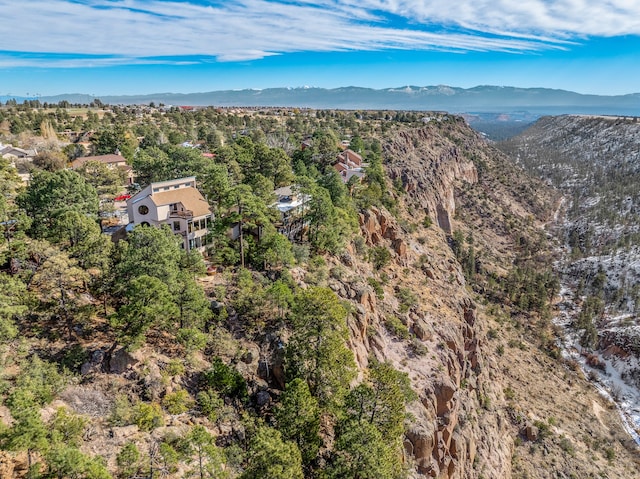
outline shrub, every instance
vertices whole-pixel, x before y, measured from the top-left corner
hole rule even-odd
[[[377,298],[381,300],[384,299],[384,291],[381,285],[375,278],[371,277],[370,277],[368,278],[367,279],[367,283],[372,287]]]
[[[552,434],[552,432],[548,423],[543,421],[534,421],[534,426],[536,426],[537,427],[539,431],[538,438],[542,440],[548,437]]]
[[[302,264],[306,263],[309,259],[310,255],[310,249],[308,244],[292,244],[292,251],[296,264]]]
[[[111,426],[125,426],[133,423],[133,412],[132,405],[127,396],[122,394],[116,396],[112,408],[108,421]]]
[[[513,400],[515,397],[515,391],[510,387],[508,387],[503,390],[506,399],[509,400]]]
[[[224,402],[214,390],[211,389],[199,392],[196,399],[199,411],[211,421],[216,421],[219,415],[220,409],[224,406]]]
[[[116,460],[121,477],[129,477],[135,475],[138,469],[138,463],[140,459],[140,453],[137,447],[133,441],[128,441],[123,447],[117,455]]]
[[[362,256],[366,253],[366,243],[363,237],[359,236],[356,236],[353,240],[353,244],[355,248],[356,253]]]
[[[560,438],[559,445],[560,447],[563,451],[571,456],[575,456],[575,450],[570,440],[564,436]]]
[[[615,458],[615,450],[611,447],[606,447],[604,450],[604,452],[605,456],[608,461],[613,461]]]
[[[335,279],[340,280],[344,277],[346,273],[346,269],[340,265],[336,266],[335,266],[330,269],[330,276]]]
[[[66,368],[70,371],[75,372],[79,372],[82,365],[89,359],[89,355],[87,351],[79,344],[74,344],[61,352],[60,365],[64,368]]]
[[[247,397],[247,387],[244,378],[233,368],[223,363],[221,359],[216,357],[212,362],[212,367],[208,370],[202,373],[202,381],[203,389],[213,389],[224,396],[243,398]]]
[[[194,402],[186,390],[179,390],[172,393],[166,394],[162,402],[162,406],[166,409],[168,413],[174,415],[183,413],[187,411],[192,407]]]
[[[137,425],[141,431],[146,431],[148,432],[156,428],[164,425],[164,421],[162,411],[160,405],[157,403],[152,403],[138,402],[133,408],[132,415],[133,423]]]
[[[405,326],[398,317],[394,316],[388,316],[385,321],[385,327],[391,334],[400,339],[409,339],[409,331],[406,325]]]
[[[387,265],[391,259],[391,254],[386,246],[378,246],[370,249],[368,255],[370,260],[373,264],[374,268],[380,269]]]
[[[182,376],[185,372],[185,367],[183,363],[180,359],[171,359],[167,364],[165,368],[166,374],[172,377],[177,376]]]
[[[396,296],[400,304],[400,312],[405,313],[409,311],[409,309],[417,304],[417,299],[413,292],[409,288],[397,287],[396,290]]]
[[[425,355],[428,353],[428,349],[426,345],[418,338],[414,337],[409,344],[409,351],[414,355],[420,357]]]
[[[185,349],[189,352],[199,351],[203,350],[206,346],[208,339],[207,335],[197,329],[193,328],[184,328],[179,330],[176,336],[176,340],[185,347]]]

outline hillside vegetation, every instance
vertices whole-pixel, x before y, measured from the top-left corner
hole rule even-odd
[[[639,210],[640,123],[637,118],[564,116],[555,118],[543,118],[527,131],[499,146],[510,153],[528,169],[556,186],[565,196],[565,205],[558,226],[565,248],[562,262],[558,263],[558,272],[563,276],[564,292],[559,321],[567,327],[566,348],[584,362],[592,377],[606,386],[629,418],[629,428],[637,430],[637,402],[640,395],[640,371],[638,367],[638,346],[639,328],[637,314],[640,303],[639,234],[638,230]]]
[[[238,111],[95,106],[68,111],[66,106],[17,105],[0,110],[5,142],[40,148],[36,159],[16,165],[33,173],[29,186],[23,186],[9,161],[0,163],[2,245],[0,249],[0,477],[23,478],[195,477],[399,479],[403,478],[630,477],[637,473],[636,452],[613,409],[596,394],[576,367],[560,358],[551,321],[551,303],[560,286],[549,267],[554,257],[544,230],[560,200],[553,191],[524,173],[456,116],[440,114],[290,110]],[[210,232],[213,244],[206,258],[184,252],[170,229],[137,227],[117,243],[101,233],[99,218],[108,213],[109,200],[122,191],[122,178],[98,167],[68,170],[67,161],[86,153],[113,153],[116,148],[128,159],[141,184],[194,174],[216,217]],[[308,230],[302,242],[292,243],[277,232],[272,190],[294,183],[312,198],[307,214]],[[343,139],[369,163],[364,181],[344,184],[331,166]],[[243,242],[231,240],[227,232],[234,224],[243,230]]]

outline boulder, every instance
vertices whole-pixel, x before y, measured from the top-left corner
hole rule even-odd
[[[256,404],[261,408],[266,406],[271,403],[271,396],[268,391],[264,390],[260,391],[256,394]]]
[[[530,423],[528,423],[525,428],[525,434],[528,440],[531,441],[535,441],[538,439],[539,435],[539,428]]]
[[[431,339],[433,333],[432,333],[431,329],[425,319],[421,318],[414,322],[413,327],[413,331],[417,338],[423,341],[426,341]]]
[[[393,241],[392,246],[394,250],[399,257],[405,257],[407,253],[407,246],[403,239],[399,238],[394,240]]]
[[[123,348],[120,348],[113,353],[109,361],[109,372],[115,374],[121,374],[123,373],[137,363],[137,360],[129,353]]]
[[[434,389],[434,393],[436,400],[436,416],[443,417],[445,413],[451,410],[452,404],[452,400],[457,389],[454,383],[447,377],[443,377],[440,382],[435,385]]]
[[[410,427],[405,436],[405,451],[413,456],[419,472],[425,474],[432,470],[433,466],[432,456],[435,445],[433,431],[425,427],[426,425],[419,425],[415,424]]]
[[[115,427],[111,428],[110,432],[110,436],[116,440],[117,442],[121,442],[126,439],[130,438],[138,433],[139,429],[137,425],[128,425],[130,426]]]
[[[91,358],[86,362],[82,364],[80,369],[81,375],[84,375],[101,372],[102,368],[102,364],[104,360],[105,356],[105,352],[102,350],[96,350],[91,354]]]

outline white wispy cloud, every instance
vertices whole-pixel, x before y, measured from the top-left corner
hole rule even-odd
[[[459,0],[452,2],[421,0],[254,0],[221,1],[137,0],[0,0],[0,49],[0,66],[30,66],[64,67],[140,63],[178,63],[201,57],[223,61],[244,61],[290,52],[312,51],[316,52],[387,49],[464,51],[500,51],[521,52],[566,47],[572,42],[591,35],[607,36],[640,33],[640,2],[632,0]],[[22,53],[56,54],[35,56]]]

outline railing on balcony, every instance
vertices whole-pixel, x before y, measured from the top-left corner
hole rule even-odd
[[[191,218],[194,216],[192,210],[184,210],[180,211],[176,210],[172,210],[171,212],[170,210],[170,218],[178,217],[179,218],[187,218],[185,219]]]

